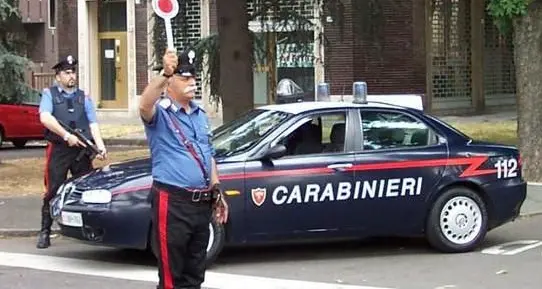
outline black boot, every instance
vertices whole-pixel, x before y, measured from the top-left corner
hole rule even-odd
[[[51,215],[50,217],[49,207],[48,203],[44,202],[44,204],[42,208],[42,216],[41,229],[40,233],[38,237],[37,248],[41,249],[48,248],[50,245],[50,235],[52,223],[53,221]]]

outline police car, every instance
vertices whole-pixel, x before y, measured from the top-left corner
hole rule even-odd
[[[211,232],[208,248],[208,262],[212,263],[224,246],[336,238],[360,238],[376,236],[424,236],[434,248],[443,252],[464,252],[476,249],[488,231],[515,219],[526,196],[526,184],[522,177],[520,154],[515,147],[477,141],[431,115],[425,114],[416,103],[421,103],[421,99],[398,96],[407,106],[392,105],[390,100],[376,96],[369,101],[343,102],[334,101],[290,103],[264,106],[252,110],[237,119],[214,130],[213,136],[222,187],[230,205],[230,217],[227,225],[209,224]],[[151,183],[151,165],[149,159],[137,159],[104,167],[65,183],[52,201],[52,213],[61,228],[61,234],[90,243],[121,248],[148,249],[151,220],[148,196]]]

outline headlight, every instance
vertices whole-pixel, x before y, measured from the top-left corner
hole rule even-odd
[[[87,203],[92,203],[103,204],[111,202],[112,196],[111,192],[107,190],[90,190],[88,191],[84,191],[81,198],[82,202]]]

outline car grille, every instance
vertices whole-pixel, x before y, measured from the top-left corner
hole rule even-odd
[[[79,188],[74,187],[68,195],[68,199],[73,200],[80,200],[82,196],[83,190],[77,189]]]
[[[82,196],[83,190],[79,189],[76,187],[70,184],[64,188],[62,194],[63,194],[64,204],[68,204],[80,201]]]

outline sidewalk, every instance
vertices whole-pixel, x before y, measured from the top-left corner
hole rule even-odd
[[[40,225],[40,214],[41,200],[39,196],[25,196],[27,197],[0,198],[0,238],[4,237],[23,236],[32,236],[37,235]],[[521,210],[521,216],[526,217],[534,215],[542,214],[542,185],[529,185],[528,188],[527,198],[524,203]],[[58,228],[54,225],[53,229]]]

